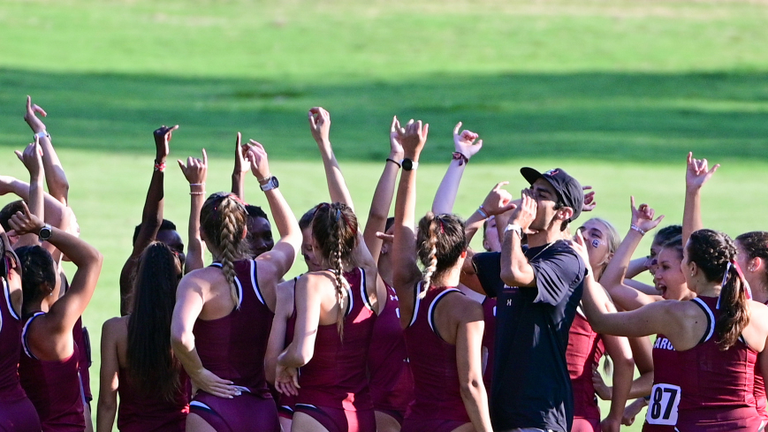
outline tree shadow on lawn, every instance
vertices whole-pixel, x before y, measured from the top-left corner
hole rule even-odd
[[[242,79],[106,74],[51,73],[0,68],[0,145],[19,147],[30,140],[29,128],[22,121],[25,94],[29,94],[50,113],[46,123],[58,147],[145,153],[152,148],[151,131],[162,124],[181,124],[172,145],[183,153],[196,154],[202,146],[215,155],[229,154],[236,130],[265,144],[272,157],[284,159],[317,159],[305,120],[308,107],[320,105],[332,111],[332,140],[340,160],[381,160],[388,154],[388,133],[392,115],[397,114],[403,120],[418,118],[430,122],[431,140],[423,160],[441,162],[452,148],[451,131],[456,121],[464,121],[464,126],[481,134],[485,148],[476,161],[499,162],[509,158],[552,157],[649,162],[679,161],[681,154],[690,150],[710,158],[766,158],[768,140],[768,73],[592,73],[422,76],[411,80],[370,82],[357,77],[340,83],[289,82]]]

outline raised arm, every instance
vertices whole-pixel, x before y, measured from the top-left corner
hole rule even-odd
[[[340,202],[345,204],[354,210],[354,206],[343,176],[332,149],[331,143],[329,137],[331,122],[330,113],[321,107],[314,107],[309,110],[308,118],[312,135],[318,146],[322,159],[330,195],[332,202]]]
[[[77,319],[82,315],[94,292],[102,267],[102,256],[94,247],[77,237],[53,226],[51,235],[48,241],[70,259],[77,269],[71,281],[68,291],[52,305],[44,320],[37,328],[46,335],[60,336],[71,333]],[[39,233],[44,226],[44,222],[29,212],[28,208],[24,204],[24,212],[17,212],[9,222],[12,228],[18,233]],[[51,344],[55,343],[56,337],[46,338]]]
[[[236,138],[235,157],[234,166],[232,176],[232,188],[231,192],[244,201],[244,185],[246,173],[251,170],[250,162],[247,157],[248,145],[242,146],[241,143],[241,134],[239,131]]]
[[[708,170],[708,159],[694,159],[691,151],[687,158],[686,183],[686,190],[683,220],[682,241],[684,246],[692,233],[704,227],[701,216],[700,195],[701,188],[709,180],[719,167],[719,163]]]
[[[34,215],[40,220],[45,221],[44,206],[44,194],[43,183],[45,175],[42,158],[42,151],[39,142],[39,138],[35,135],[34,142],[28,145],[23,152],[19,151],[15,151],[17,156],[27,169],[30,175],[28,198],[27,202],[30,213]],[[37,232],[27,234],[21,237],[14,247],[39,244]],[[53,247],[46,248],[51,252]]]
[[[163,220],[164,184],[164,174],[166,161],[169,150],[169,144],[172,138],[172,132],[178,129],[178,125],[169,128],[164,125],[153,132],[156,150],[156,155],[153,172],[143,210],[141,224],[131,254],[123,266],[120,277],[120,290],[121,296],[120,307],[122,316],[130,312],[128,300],[132,289],[133,276],[140,256],[144,249],[155,239]]]
[[[399,140],[402,144],[404,152],[404,161],[406,167],[401,174],[396,200],[392,260],[393,273],[392,280],[399,299],[400,317],[400,323],[403,328],[407,327],[411,320],[414,312],[414,290],[418,289],[417,284],[423,277],[417,265],[415,231],[416,179],[416,175],[419,157],[427,139],[429,127],[428,123],[422,126],[421,120],[414,122],[411,120],[404,129],[397,121],[395,125]]]
[[[190,188],[190,214],[188,228],[188,249],[185,262],[185,274],[193,270],[204,267],[204,254],[205,248],[204,243],[200,235],[200,213],[205,200],[205,184],[207,176],[207,170],[208,162],[206,150],[202,149],[202,160],[194,157],[188,157],[186,165],[180,160],[177,161],[181,170],[189,184]],[[238,132],[238,142],[240,135]]]
[[[302,236],[297,220],[276,184],[276,179],[272,182],[273,176],[270,170],[267,152],[262,145],[251,139],[247,155],[251,164],[253,175],[258,179],[261,186],[268,189],[264,192],[269,205],[273,221],[281,237],[275,244],[273,248],[257,257],[259,264],[259,283],[267,283],[276,284],[289,270],[301,245]]]
[[[45,221],[53,226],[65,229],[63,225],[64,214],[71,211],[70,209],[47,193],[43,191],[43,196]],[[0,176],[0,196],[9,193],[13,193],[23,200],[29,202],[29,193],[30,187],[29,183],[20,180],[9,176]]]
[[[600,278],[600,282],[610,294],[614,302],[623,310],[632,310],[661,299],[657,296],[650,296],[625,284],[626,272],[634,252],[645,234],[655,228],[660,223],[664,216],[654,219],[655,211],[646,204],[641,204],[639,208],[635,207],[634,197],[631,197],[631,223],[630,228]]]
[[[511,229],[506,231],[503,236],[501,256],[501,279],[507,286],[530,287],[535,285],[535,276],[534,271],[522,249],[521,232],[525,232],[535,218],[537,210],[537,203],[529,189],[524,189],[521,194],[521,204],[513,210],[508,223],[520,227],[520,231]]]
[[[49,192],[53,197],[64,205],[68,205],[68,198],[69,184],[65,174],[64,170],[51,141],[51,137],[48,133],[45,125],[37,116],[38,114],[45,118],[48,114],[39,106],[32,103],[30,96],[27,96],[26,111],[24,119],[32,130],[35,136],[39,138],[39,143],[42,151],[44,168],[46,173],[46,180]]]
[[[452,159],[444,176],[438,188],[432,204],[432,212],[436,214],[452,213],[455,200],[464,171],[469,161],[482,147],[482,140],[477,140],[480,135],[468,130],[464,130],[459,133],[462,123],[458,122],[455,127],[453,133],[454,146],[455,150],[452,155]]]
[[[394,193],[398,173],[401,167],[400,162],[403,157],[403,149],[398,137],[398,132],[394,129],[398,119],[394,116],[390,132],[390,152],[388,157],[385,161],[384,169],[374,192],[368,218],[364,230],[363,236],[365,243],[369,250],[373,261],[377,263],[381,252],[383,240],[376,235],[377,232],[384,232],[386,228],[386,224]]]

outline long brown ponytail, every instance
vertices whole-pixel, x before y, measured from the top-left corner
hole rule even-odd
[[[749,311],[747,301],[746,288],[739,274],[735,260],[737,251],[731,238],[723,233],[707,229],[703,229],[692,233],[686,249],[689,261],[695,263],[703,272],[707,280],[711,282],[722,282],[719,303],[719,307],[722,313],[715,325],[718,346],[722,350],[727,350],[736,343],[742,332],[749,322]]]
[[[430,212],[419,221],[417,239],[417,254],[424,267],[422,274],[422,285],[423,289],[418,295],[423,298],[432,282],[433,278],[453,266],[467,247],[463,221],[457,216],[450,214],[442,214],[436,215]]]

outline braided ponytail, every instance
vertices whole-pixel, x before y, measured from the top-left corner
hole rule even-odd
[[[324,259],[330,266],[334,274],[334,281],[336,296],[339,308],[337,319],[337,326],[340,337],[343,338],[343,329],[346,306],[345,302],[347,282],[343,276],[344,266],[348,264],[357,243],[357,232],[358,228],[356,216],[349,206],[342,203],[323,204],[316,207],[312,221],[312,234],[318,245]]]
[[[467,247],[466,237],[464,233],[464,223],[457,216],[449,214],[442,214],[436,215],[430,212],[419,221],[417,239],[417,254],[424,267],[422,274],[422,285],[423,289],[418,295],[422,299],[431,285],[433,279],[453,266]]]
[[[201,228],[208,242],[218,251],[218,258],[222,266],[222,271],[230,288],[230,295],[235,305],[239,307],[240,300],[239,291],[236,284],[234,265],[235,261],[242,259],[246,256],[247,248],[244,235],[247,231],[247,213],[244,206],[234,195],[220,192],[211,195],[205,202],[201,211]]]

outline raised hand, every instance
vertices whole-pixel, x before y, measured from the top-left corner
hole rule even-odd
[[[43,161],[42,159],[43,153],[39,143],[39,136],[34,136],[34,142],[29,144],[28,145],[23,152],[16,150],[15,153],[21,162],[25,165],[31,176],[35,177],[39,175],[43,168]]]
[[[654,220],[655,210],[651,208],[646,204],[642,204],[636,208],[635,205],[635,201],[633,196],[631,196],[631,207],[632,215],[631,224],[644,232],[648,232],[658,226],[665,216],[663,214]]]
[[[401,128],[399,121],[395,115],[393,119],[390,131],[390,158],[396,161],[400,161],[403,157],[403,147],[399,139],[399,132],[398,132]]]
[[[250,162],[247,157],[247,153],[249,146],[249,144],[241,145],[241,134],[242,133],[238,132],[236,138],[235,154],[234,173],[241,174],[250,170],[251,170]]]
[[[570,243],[570,245],[574,250],[581,258],[589,272],[592,273],[589,257],[588,251],[586,246],[586,242],[584,238],[581,230],[578,230],[576,234],[573,239]]]
[[[206,150],[202,148],[202,159],[196,158],[191,156],[187,158],[187,163],[185,164],[180,160],[177,161],[182,172],[190,185],[204,185],[207,177],[208,160]]]
[[[595,191],[591,191],[592,187],[590,186],[583,186],[583,190],[585,191],[583,204],[582,209],[583,212],[592,211],[596,206],[596,202],[594,201]]]
[[[263,145],[252,139],[249,142],[249,146],[247,154],[247,157],[251,164],[252,172],[259,182],[265,182],[271,178],[271,174],[268,162],[268,157]]]
[[[329,137],[331,122],[330,113],[322,107],[314,107],[309,110],[308,117],[311,132],[313,137],[319,146],[322,145],[326,145],[330,144]]]
[[[502,187],[509,183],[505,181],[496,184],[486,197],[481,207],[489,216],[495,216],[514,209],[518,206],[512,199],[512,195]]]
[[[708,163],[707,159],[697,159],[693,158],[692,152],[689,152],[687,159],[686,184],[686,189],[691,190],[696,190],[701,188],[712,176],[721,165],[717,164],[710,169],[708,169]]]
[[[170,128],[164,125],[153,132],[156,148],[156,157],[155,161],[158,163],[163,163],[166,159],[169,153],[169,144],[172,138],[172,132],[178,129],[180,125],[176,125]]]
[[[32,103],[31,96],[27,96],[26,112],[24,116],[24,119],[30,127],[35,134],[46,131],[46,128],[44,124],[37,116],[37,114],[41,115],[42,117],[46,117],[47,115],[46,111],[39,106]]]
[[[22,201],[23,210],[15,213],[9,220],[9,225],[12,230],[8,235],[23,235],[29,233],[33,233],[37,234],[45,225],[38,217],[31,213],[26,203]]]
[[[429,129],[429,124],[422,124],[422,120],[414,121],[412,118],[406,125],[405,127],[401,127],[397,130],[398,134],[398,141],[402,144],[404,152],[404,156],[413,159],[418,157],[426,142]]]
[[[468,130],[464,130],[459,133],[462,122],[458,122],[455,127],[453,133],[455,152],[461,153],[468,160],[478,152],[482,149],[483,139],[477,140],[479,136],[478,134]]]
[[[523,232],[526,232],[535,218],[537,213],[537,203],[532,195],[532,191],[529,189],[523,189],[521,193],[521,203],[513,210],[508,222],[522,227]]]
[[[278,363],[277,365],[275,383],[275,388],[282,394],[293,396],[298,396],[298,390],[300,387],[298,381],[298,372],[297,368],[283,366]]]

